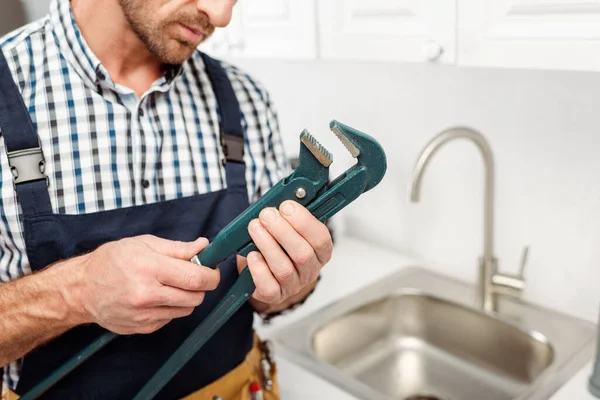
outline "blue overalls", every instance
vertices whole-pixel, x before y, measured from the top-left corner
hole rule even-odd
[[[53,263],[93,250],[103,243],[141,234],[150,234],[173,240],[191,241],[202,236],[211,239],[228,223],[249,206],[243,159],[244,138],[239,104],[225,72],[217,61],[203,54],[203,58],[219,107],[221,141],[226,159],[227,190],[144,205],[80,215],[55,214],[52,209],[46,179],[38,167],[42,154],[34,127],[3,56],[0,50],[0,124],[10,162],[18,170],[15,186],[22,213],[26,250],[33,271],[37,271]],[[42,399],[131,399],[218,302],[234,282],[238,275],[234,254],[220,265],[221,281],[217,289],[207,293],[204,302],[189,317],[176,319],[155,333],[119,337],[72,372],[44,395]],[[172,399],[181,398],[223,376],[242,361],[253,345],[253,310],[247,302],[170,382],[156,398]],[[77,352],[106,331],[100,326],[92,324],[77,327],[26,355],[16,393],[23,394]]]

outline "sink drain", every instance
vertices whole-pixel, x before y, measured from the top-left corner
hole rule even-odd
[[[403,400],[445,400],[440,397],[431,395],[414,395],[406,398]]]

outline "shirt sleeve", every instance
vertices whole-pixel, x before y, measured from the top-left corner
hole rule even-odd
[[[0,133],[0,285],[18,278],[31,272],[25,252],[25,246],[20,219],[20,212],[17,197],[14,190],[12,173],[9,166],[1,130]]]

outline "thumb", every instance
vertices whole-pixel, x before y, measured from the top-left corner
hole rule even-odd
[[[140,240],[144,241],[149,246],[158,253],[166,256],[183,260],[188,261],[206,247],[209,243],[208,239],[201,237],[191,242],[177,241],[165,239],[156,236],[148,235],[140,236]]]
[[[236,255],[236,261],[238,273],[241,273],[244,268],[248,265],[246,257],[240,256],[241,255]]]

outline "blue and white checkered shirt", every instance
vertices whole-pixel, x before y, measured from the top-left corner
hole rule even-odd
[[[46,162],[45,170],[50,179],[49,192],[54,212],[65,214],[81,214],[150,203],[221,190],[226,187],[225,170],[221,163],[223,156],[220,144],[216,100],[199,51],[179,69],[169,71],[140,98],[132,90],[114,83],[109,74],[87,45],[72,15],[69,0],[54,0],[48,16],[1,38],[0,46],[6,57],[38,133]],[[231,65],[224,65],[240,103],[245,134],[245,154],[249,200],[253,201],[289,172],[280,134],[276,112],[265,89],[249,76]],[[20,206],[17,199],[3,141],[0,142],[0,284],[30,273],[20,221]],[[12,388],[16,386],[19,373],[19,362],[6,366],[5,383]]]

